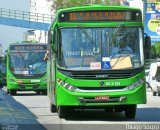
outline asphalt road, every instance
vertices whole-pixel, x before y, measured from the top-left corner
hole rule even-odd
[[[57,113],[51,113],[49,109],[49,101],[47,96],[43,95],[37,95],[33,92],[20,92],[15,96],[11,96],[6,94],[5,88],[0,91],[0,125],[1,123],[0,129],[5,130],[29,130],[27,129],[34,130],[43,130],[47,129],[52,130],[104,130],[108,129],[109,130],[135,130],[133,129],[140,130],[153,130],[157,129],[160,130],[160,97],[156,96],[153,97],[151,92],[148,88],[147,93],[147,104],[138,105],[136,117],[134,120],[126,120],[123,112],[119,113],[108,113],[103,110],[92,110],[76,111],[69,116],[65,119],[59,119]]]

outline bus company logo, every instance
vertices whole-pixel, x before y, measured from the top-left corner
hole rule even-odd
[[[96,78],[108,78],[108,75],[96,75]]]
[[[104,86],[104,81],[100,81],[100,85],[103,86]]]

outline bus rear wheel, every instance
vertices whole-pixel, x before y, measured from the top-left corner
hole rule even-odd
[[[136,110],[137,106],[135,105],[127,105],[125,108],[125,117],[128,119],[134,119],[136,114]]]

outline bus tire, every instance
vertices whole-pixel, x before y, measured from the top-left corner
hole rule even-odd
[[[10,94],[12,95],[16,95],[17,93],[17,91],[15,90],[10,90]]]
[[[157,87],[157,91],[159,97],[160,95],[160,87]]]
[[[125,109],[125,118],[130,119],[134,119],[136,114],[136,110],[137,106],[135,105],[127,105]]]
[[[51,103],[50,104],[50,111],[53,113],[57,111],[56,105],[55,105]]]
[[[3,88],[3,84],[0,84],[0,88]]]
[[[146,88],[150,88],[150,85],[147,81],[146,84]]]
[[[10,94],[10,90],[7,89],[7,94]]]
[[[63,106],[58,106],[57,111],[59,118],[65,118],[66,114],[66,108]]]
[[[156,96],[157,92],[154,92],[153,90],[153,96]]]
[[[42,93],[40,91],[36,91],[36,94],[39,95]]]
[[[47,90],[42,90],[42,95],[47,95]]]

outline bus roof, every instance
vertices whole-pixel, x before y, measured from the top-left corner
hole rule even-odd
[[[88,5],[86,6],[75,7],[69,8],[59,9],[57,12],[57,13],[70,11],[74,11],[87,10],[85,11],[90,10],[137,10],[141,11],[141,9],[137,8],[130,7],[126,6],[113,6],[99,5]]]
[[[27,43],[23,42],[25,43],[14,43],[10,44],[10,46],[17,45],[47,45],[47,43]]]
[[[60,9],[57,11],[55,17],[53,19],[51,24],[50,25],[49,30],[51,30],[54,25],[54,23],[59,22],[59,15],[63,13],[69,12],[73,12],[76,11],[74,12],[85,11],[98,11],[96,12],[101,11],[117,11],[115,10],[120,11],[136,11],[141,12],[141,9],[137,8],[130,7],[126,6],[115,6],[99,5],[86,5],[84,6],[80,6],[68,8]]]

